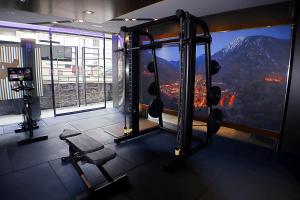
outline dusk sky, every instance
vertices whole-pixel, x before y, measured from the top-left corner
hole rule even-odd
[[[212,54],[227,46],[231,41],[238,37],[243,37],[259,35],[270,36],[275,38],[284,39],[290,39],[291,37],[291,26],[287,25],[283,25],[285,26],[275,26],[267,28],[263,28],[247,29],[234,31],[222,32],[218,32],[212,33],[212,40],[213,38],[211,49],[212,47]],[[179,59],[179,51],[178,46],[168,46],[170,47],[161,48],[156,51],[157,56],[169,61],[178,61]],[[197,56],[204,53],[203,52],[203,46],[198,45],[200,46],[197,46]]]

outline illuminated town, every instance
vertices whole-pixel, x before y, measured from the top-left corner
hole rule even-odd
[[[195,109],[205,108],[206,106],[206,88],[205,79],[203,79],[202,75],[196,75],[195,80],[195,88],[194,93],[195,91],[195,96],[194,105]],[[176,100],[177,103],[178,101],[179,87],[179,83],[180,82],[176,81],[175,82],[166,84],[160,86],[162,94],[167,97],[171,99],[171,98]],[[227,106],[228,107],[232,107],[234,104],[236,100],[236,96],[237,96],[235,92],[227,91],[222,91],[222,96],[220,101],[219,106],[223,107]]]

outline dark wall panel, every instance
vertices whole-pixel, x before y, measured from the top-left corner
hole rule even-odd
[[[296,28],[295,36],[294,57],[291,64],[292,64],[291,79],[289,97],[288,97],[286,117],[283,131],[282,135],[281,150],[283,152],[287,152],[296,155],[300,156],[300,22],[299,3],[297,6],[297,15],[296,24],[295,28]]]

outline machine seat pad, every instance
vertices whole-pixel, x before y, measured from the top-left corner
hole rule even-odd
[[[92,152],[97,151],[104,148],[104,145],[96,140],[92,138],[85,134],[81,134],[73,137],[68,137],[66,140],[69,144],[70,145],[78,151],[83,154],[91,153]]]
[[[115,158],[116,157],[116,153],[112,150],[108,148],[103,148],[103,149],[90,153],[89,153],[85,155],[87,162],[92,164],[99,165],[103,165],[107,162]]]
[[[81,134],[82,133],[76,130],[66,129],[64,129],[62,133],[61,133],[59,137],[60,137],[61,140],[66,140],[66,138],[76,136]]]

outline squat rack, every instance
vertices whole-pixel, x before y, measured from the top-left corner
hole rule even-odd
[[[129,38],[127,44],[123,48],[115,51],[124,51],[125,63],[128,62],[128,70],[125,77],[127,81],[128,89],[126,99],[129,103],[129,126],[131,133],[130,138],[140,136],[139,129],[139,54],[139,50],[152,49],[152,53],[155,64],[156,72],[157,77],[157,71],[155,49],[160,48],[167,44],[178,44],[180,51],[180,75],[179,79],[180,83],[178,110],[177,142],[174,159],[170,162],[170,166],[187,157],[207,145],[212,140],[212,135],[218,131],[222,120],[222,113],[217,116],[211,116],[215,114],[213,107],[216,103],[210,103],[210,96],[217,101],[221,94],[211,92],[212,84],[211,76],[217,72],[211,73],[212,67],[217,67],[218,69],[212,69],[218,71],[221,66],[217,65],[212,66],[211,54],[211,36],[207,24],[202,20],[182,10],[177,10],[175,15],[170,17],[155,21],[155,23],[175,22],[179,22],[179,26],[180,32],[177,38],[160,41],[154,41],[152,35],[148,32],[143,31],[140,26],[128,28],[121,28],[122,33],[127,33]],[[194,110],[194,94],[195,76],[196,54],[196,44],[204,45],[205,49],[205,67],[208,115],[207,133],[205,139],[193,148],[191,147],[192,137],[193,116]],[[145,35],[151,40],[150,44],[140,45],[140,35]],[[196,29],[199,25],[203,31],[203,34],[197,35]],[[160,113],[159,120],[159,128],[163,128],[162,116]],[[128,139],[128,135],[118,140],[120,141]]]

